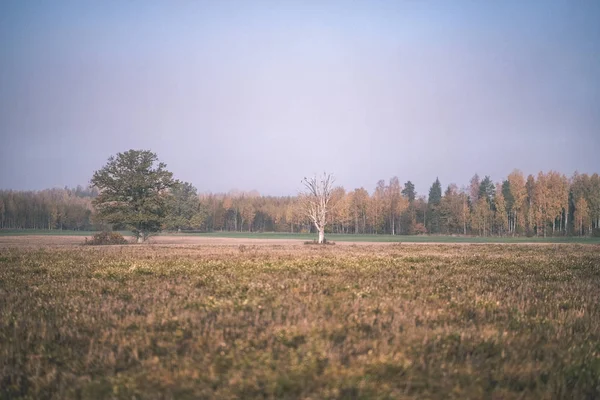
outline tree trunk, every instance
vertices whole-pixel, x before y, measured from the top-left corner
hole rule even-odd
[[[142,231],[140,231],[137,238],[137,243],[139,244],[144,243],[144,237],[145,239],[144,232]]]
[[[324,228],[318,228],[318,242],[319,244],[323,244],[324,242]]]
[[[559,233],[562,233],[563,216],[562,214],[563,214],[561,211],[561,214],[559,218],[559,227],[558,229]]]

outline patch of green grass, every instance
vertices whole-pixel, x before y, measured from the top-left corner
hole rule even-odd
[[[425,243],[539,243],[563,243],[600,244],[600,238],[590,237],[498,237],[481,237],[438,235],[412,235],[362,234],[358,235],[350,234],[327,234],[326,239],[332,242],[356,242]],[[280,239],[304,241],[312,241],[316,239],[316,234],[283,233],[277,232],[227,232],[189,233],[185,232],[177,233],[165,231],[157,234],[167,236],[189,236],[223,238],[254,239]],[[26,230],[0,230],[0,236],[46,235],[67,236],[92,236],[99,231],[43,230],[24,229]],[[133,236],[130,231],[117,231],[124,236]]]
[[[583,243],[600,243],[600,238],[584,237],[482,237],[459,236],[437,235],[383,235],[385,234],[371,235],[337,234],[327,234],[325,239],[335,242],[386,242],[427,243]],[[211,232],[209,233],[162,233],[163,235],[229,238],[252,239],[281,239],[310,241],[316,239],[316,234],[278,233],[232,232]]]
[[[0,398],[20,399],[35,398],[179,398],[261,398],[462,398],[600,398],[600,253],[597,246],[574,245],[556,246],[452,245],[400,246],[300,246],[201,246],[187,247],[150,246],[0,249]]]

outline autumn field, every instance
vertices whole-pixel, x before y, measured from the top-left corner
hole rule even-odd
[[[307,399],[410,398],[589,399],[600,398],[600,246],[591,244],[498,245],[486,244],[390,244],[315,246],[273,241],[259,244],[163,244],[92,247],[76,245],[17,246],[14,242],[0,242],[0,398],[232,399],[236,398]]]

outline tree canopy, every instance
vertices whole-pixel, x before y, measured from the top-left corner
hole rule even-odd
[[[334,179],[333,175],[324,173],[322,177],[315,176],[310,178],[304,178],[302,182],[305,188],[304,192],[299,194],[306,215],[313,223],[318,232],[318,244],[324,243],[324,237],[325,227],[328,221],[329,204],[332,199]]]
[[[441,184],[438,178],[436,178],[429,191],[428,204],[428,229],[430,233],[440,233],[441,229],[440,224],[441,213],[440,206],[442,198],[442,189]]]
[[[166,170],[166,164],[159,162],[156,154],[146,150],[130,150],[110,157],[106,165],[94,173],[91,182],[100,192],[93,202],[99,218],[105,222],[125,227],[133,232],[139,242],[144,242],[151,233],[159,231],[166,215],[168,192],[175,184],[172,173]]]

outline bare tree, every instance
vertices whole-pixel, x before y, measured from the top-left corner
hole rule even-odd
[[[332,196],[333,186],[335,180],[332,174],[323,173],[322,177],[315,176],[311,178],[304,178],[302,182],[305,188],[304,192],[300,193],[300,197],[305,212],[315,226],[318,232],[318,244],[324,243],[324,231],[327,221],[327,217],[328,207]]]

